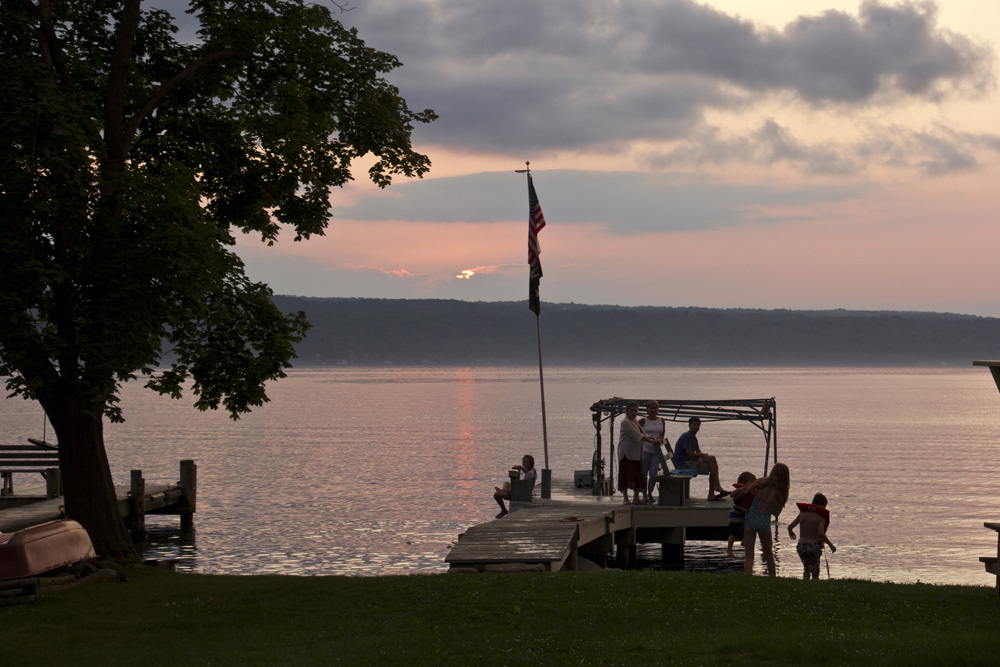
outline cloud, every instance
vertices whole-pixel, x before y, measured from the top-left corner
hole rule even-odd
[[[342,18],[357,25],[362,36],[372,45],[398,55],[405,65],[396,78],[408,100],[415,108],[434,107],[442,119],[417,131],[422,141],[509,153],[533,149],[614,149],[624,142],[674,140],[702,125],[707,109],[742,109],[769,95],[788,95],[810,106],[878,107],[906,98],[936,102],[952,96],[981,94],[992,87],[993,53],[986,47],[939,27],[934,2],[888,4],[863,2],[857,15],[832,10],[795,20],[780,30],[758,25],[690,0],[663,1],[549,0],[543,3],[467,2],[460,0],[401,0],[392,4],[364,3]]]
[[[908,103],[925,104],[984,95],[994,88],[992,47],[940,27],[935,1],[861,2],[857,14],[834,10],[798,17],[783,26],[762,25],[691,0],[558,0],[513,3],[500,0],[396,0],[392,2],[359,2],[346,13],[323,1],[340,21],[356,27],[367,44],[398,56],[404,66],[389,74],[412,108],[435,108],[440,120],[414,128],[415,143],[469,153],[480,151],[511,156],[559,151],[626,155],[641,144],[646,165],[677,166],[731,163],[738,159],[764,165],[793,165],[809,174],[852,175],[862,174],[873,156],[878,164],[905,166],[935,175],[978,168],[981,158],[959,136],[947,137],[946,122],[924,140],[893,141],[892,159],[881,160],[870,151],[875,145],[806,142],[797,138],[810,129],[802,118],[773,117],[776,110],[754,111],[765,99],[796,112],[845,115],[868,110],[870,119]],[[768,116],[756,126],[723,129],[714,115],[748,113]],[[193,19],[182,12],[190,3],[180,0],[151,0],[177,15],[183,34],[191,34]],[[880,133],[872,120],[857,118],[857,130],[872,135]]]
[[[701,127],[687,138],[661,149],[648,150],[640,157],[643,163],[656,170],[694,165],[725,165],[743,162],[771,165],[785,165],[808,174],[847,177],[863,176],[874,167],[892,167],[913,170],[927,176],[941,176],[978,170],[984,156],[993,157],[1000,152],[1000,135],[957,131],[942,123],[937,123],[923,129],[914,129],[898,125],[867,124],[858,140],[808,142],[801,139],[788,127],[780,124],[772,118],[767,118],[753,131],[746,135],[725,135],[719,128]]]
[[[533,172],[536,188],[546,220],[554,224],[595,223],[604,224],[612,234],[721,228],[763,221],[758,209],[847,200],[859,197],[865,190],[865,185],[806,185],[746,186],[707,182],[697,177],[679,174],[554,170]],[[527,219],[527,197],[524,177],[510,172],[494,172],[410,182],[393,186],[394,196],[363,199],[352,205],[333,209],[336,217],[356,220],[381,220],[451,222],[491,222]]]
[[[981,165],[978,155],[989,153],[995,154],[1000,153],[1000,135],[960,132],[943,125],[936,125],[924,130],[912,131],[896,126],[877,126],[870,129],[866,141],[859,146],[859,154],[890,166],[901,166],[918,169],[928,176],[941,176],[958,173],[977,171]]]
[[[354,265],[356,266],[343,267],[359,271],[376,271],[387,276],[405,279],[410,279],[419,277],[419,274],[410,271],[405,269],[393,269],[363,265]]]

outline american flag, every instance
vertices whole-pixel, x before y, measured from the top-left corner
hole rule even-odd
[[[528,173],[529,205],[528,261],[530,268],[529,297],[529,308],[538,315],[540,311],[539,285],[542,275],[542,268],[540,262],[540,247],[538,241],[537,234],[545,225],[544,217],[535,191],[530,173]]]

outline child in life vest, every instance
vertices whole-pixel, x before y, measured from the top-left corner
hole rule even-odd
[[[749,508],[753,498],[753,495],[746,495],[741,498],[733,500],[733,505],[729,517],[729,535],[727,549],[727,553],[730,558],[735,557],[733,549],[735,543],[738,538],[742,544],[743,537],[744,519],[747,509]],[[756,476],[750,472],[744,472],[739,475],[736,483],[732,484],[737,490],[747,485],[756,480]]]
[[[835,552],[836,548],[826,535],[830,520],[827,508],[827,498],[821,493],[816,493],[811,504],[803,503],[795,503],[800,511],[795,520],[789,524],[788,531],[791,539],[796,539],[794,528],[800,525],[800,534],[796,549],[804,568],[803,579],[819,579],[820,559],[824,543],[830,546],[831,552]]]

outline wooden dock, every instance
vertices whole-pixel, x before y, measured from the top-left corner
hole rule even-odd
[[[732,503],[728,499],[721,501],[686,498],[681,506],[647,505],[623,505],[620,496],[592,496],[589,489],[575,489],[570,483],[554,481],[551,499],[533,498],[532,503],[513,503],[515,510],[505,517],[472,527],[462,534],[446,558],[451,572],[516,571],[520,570],[557,571],[582,569],[582,558],[605,566],[608,553],[614,551],[619,564],[634,563],[636,544],[657,543],[663,545],[664,561],[683,563],[683,546],[686,539],[726,539],[728,535],[728,518]]]
[[[140,471],[132,470],[130,485],[116,485],[116,497],[121,515],[135,538],[145,531],[145,514],[176,514],[181,516],[182,529],[190,529],[196,507],[196,466],[193,461],[180,461],[180,481],[170,484],[146,484]],[[63,500],[61,496],[46,498],[46,485],[26,486],[16,494],[0,497],[0,532],[6,533],[13,532],[35,525],[63,518]]]

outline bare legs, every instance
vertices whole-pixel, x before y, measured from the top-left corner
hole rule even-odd
[[[499,519],[508,514],[508,510],[504,503],[504,500],[509,500],[510,496],[510,492],[499,487],[495,487],[494,499],[498,502],[501,510],[495,517]]]
[[[769,528],[767,531],[760,533],[761,543],[768,570],[768,575],[772,577],[776,576],[776,565],[773,550],[773,536]]]
[[[776,565],[773,550],[773,537],[769,527],[768,530],[757,533],[756,531],[746,530],[744,540],[745,544],[744,565],[744,573],[749,576],[753,574],[756,541],[759,534],[764,556],[766,563],[769,576],[776,576]]]
[[[751,577],[753,570],[757,532],[750,530],[745,530],[744,543],[745,548],[744,555],[744,574]]]
[[[709,499],[713,498],[715,494],[721,493],[725,491],[720,482],[719,468],[716,457],[706,454],[702,454],[699,461],[709,466]]]

